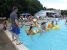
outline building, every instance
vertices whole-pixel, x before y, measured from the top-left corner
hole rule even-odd
[[[38,12],[34,15],[36,16],[40,16],[47,17],[45,16],[52,17],[57,16],[61,16],[61,10],[42,10]]]

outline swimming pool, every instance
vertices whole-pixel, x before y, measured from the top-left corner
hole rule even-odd
[[[67,50],[67,25],[65,25],[64,20],[61,20],[58,22],[58,25],[60,25],[61,28],[59,30],[50,30],[49,32],[44,32],[42,34],[36,34],[31,36],[26,34],[25,30],[24,29],[26,29],[26,27],[21,28],[21,33],[19,38],[20,40],[24,45],[29,48],[29,50]],[[23,29],[23,28],[25,28]]]

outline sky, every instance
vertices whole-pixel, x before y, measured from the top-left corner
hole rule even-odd
[[[49,8],[53,8],[62,10],[66,10],[67,8],[67,0],[39,0],[43,6]]]

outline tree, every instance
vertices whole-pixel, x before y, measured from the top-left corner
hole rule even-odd
[[[57,9],[51,8],[46,9],[49,10],[55,10]]]
[[[66,15],[67,17],[67,10],[61,10],[61,15]]]
[[[37,12],[43,9],[44,9],[40,2],[37,0],[0,0],[0,14],[1,12],[0,16],[4,16],[9,17],[9,15],[11,11],[13,6],[17,6],[19,9],[19,13],[27,12],[32,14],[33,15]]]

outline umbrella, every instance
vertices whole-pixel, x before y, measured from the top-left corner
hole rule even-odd
[[[25,16],[30,16],[32,14],[27,13],[23,13],[20,15]]]

